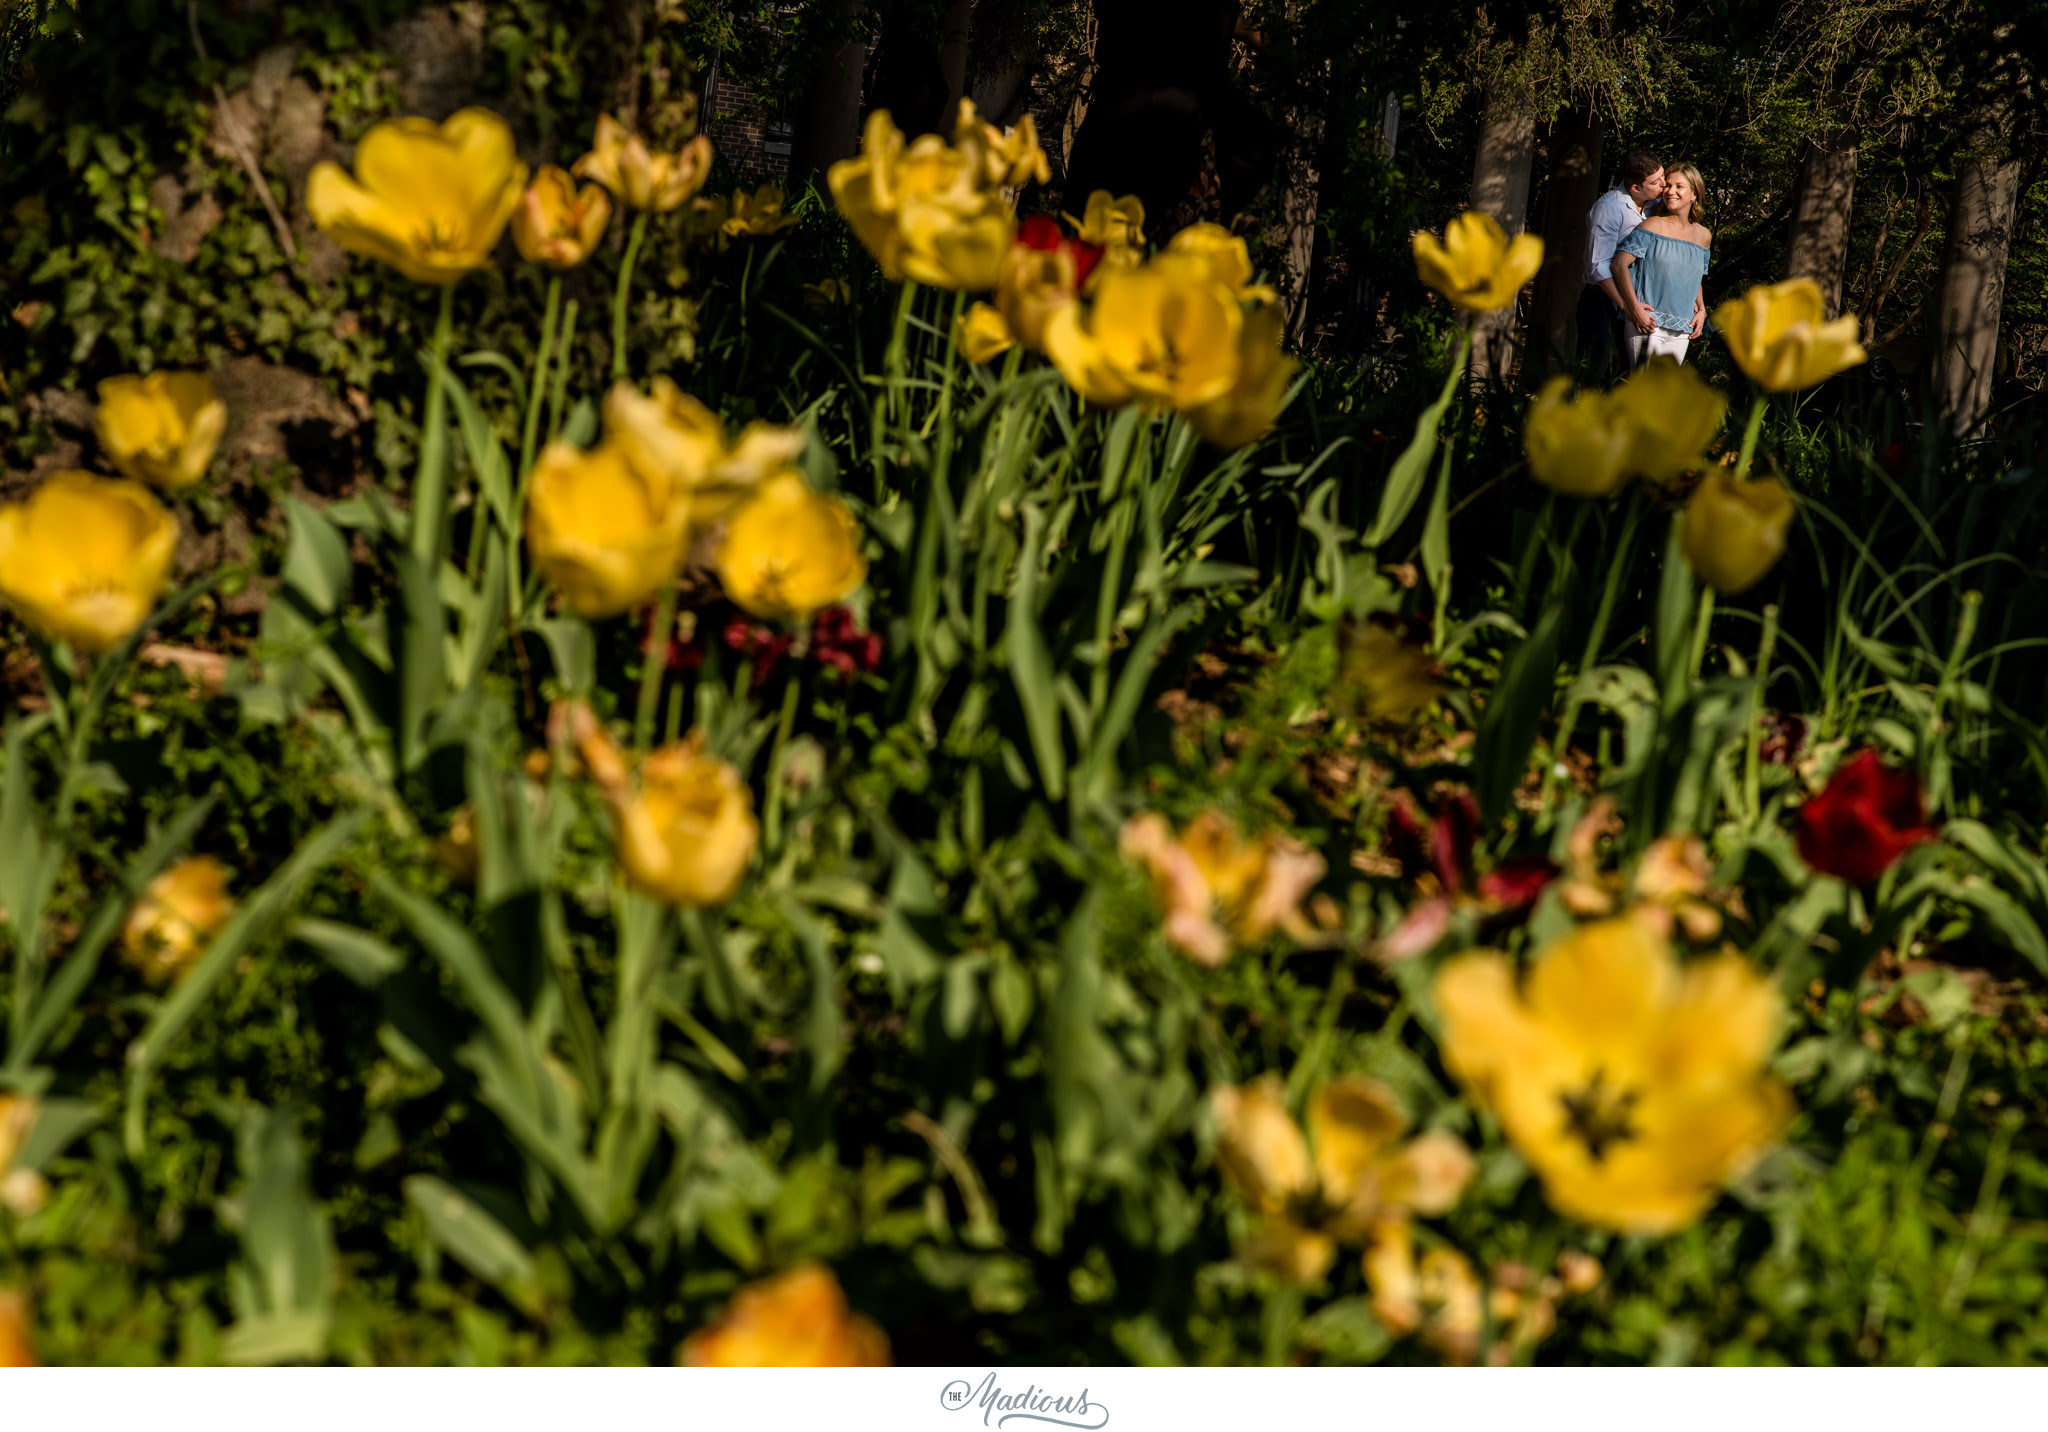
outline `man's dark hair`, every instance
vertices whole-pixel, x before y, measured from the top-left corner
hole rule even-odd
[[[1648,151],[1638,150],[1629,153],[1621,161],[1619,172],[1619,183],[1622,188],[1634,188],[1663,166],[1660,160]]]

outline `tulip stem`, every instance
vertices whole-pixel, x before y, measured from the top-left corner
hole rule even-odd
[[[545,303],[543,321],[535,354],[523,426],[516,513],[523,508],[526,485],[534,460],[542,406],[547,390],[548,373],[559,315],[561,280],[558,273],[550,277]]]
[[[1748,418],[1739,455],[1736,477],[1740,481],[1748,476],[1767,405],[1767,399],[1759,393],[1753,400],[1751,411]]]
[[[786,683],[767,769],[765,806],[763,824],[766,848],[772,850],[779,849],[784,783],[782,778],[787,745],[791,735],[799,696],[800,678],[793,669]]]
[[[1711,586],[1702,584],[1700,591],[1688,668],[1689,680],[1696,682],[1705,658],[1711,622],[1715,609],[1715,593]]]
[[[1583,702],[1576,694],[1578,681],[1598,663],[1624,575],[1631,571],[1634,540],[1645,502],[1636,490],[1630,489],[1621,533],[1608,566],[1606,583],[1577,671],[1553,751],[1551,774],[1552,789],[1565,775],[1564,762]]]
[[[668,662],[669,645],[675,622],[677,591],[675,582],[665,583],[657,601],[653,621],[646,640],[633,734],[633,748],[642,754],[648,750],[652,736],[660,691]]]
[[[448,477],[446,367],[451,334],[454,285],[444,285],[429,355],[429,379],[422,424],[418,468],[414,492],[412,542],[413,551],[432,581],[442,553],[448,491]]]
[[[649,211],[642,210],[637,213],[630,232],[614,295],[612,316],[613,342],[611,377],[616,382],[627,377],[626,348],[626,309],[632,276],[649,220]]]
[[[522,522],[533,465],[559,311],[561,284],[559,273],[550,276],[543,319],[526,396],[519,466],[516,473],[509,531],[505,534],[508,572],[507,593],[515,626],[522,608],[522,579],[518,533]]]
[[[893,421],[903,406],[906,369],[906,338],[910,314],[917,292],[915,280],[906,280],[902,287],[892,329],[891,337],[884,354],[884,370],[887,381],[889,418]]]
[[[552,388],[550,393],[547,427],[548,437],[551,442],[560,435],[566,398],[566,390],[575,340],[579,305],[577,300],[571,299],[564,308],[558,339]]]
[[[1768,604],[1763,611],[1763,630],[1758,649],[1746,736],[1743,784],[1744,814],[1749,826],[1754,827],[1760,817],[1760,724],[1778,632],[1779,609],[1776,604]]]

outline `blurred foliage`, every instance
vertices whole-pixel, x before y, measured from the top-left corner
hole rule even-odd
[[[1788,556],[1762,589],[1713,610],[1697,671],[1659,665],[1675,599],[1660,555],[1671,493],[1568,508],[1523,480],[1513,406],[1455,393],[1430,488],[1366,544],[1456,332],[1411,276],[1407,233],[1461,206],[1475,116],[1460,17],[1337,3],[1270,8],[1331,52],[1275,30],[1247,93],[1278,112],[1325,81],[1337,166],[1319,224],[1379,280],[1397,343],[1369,365],[1331,341],[1272,435],[1226,456],[1171,418],[1086,413],[1046,367],[966,368],[949,355],[950,295],[900,296],[815,203],[787,236],[721,247],[657,222],[627,312],[635,378],[667,374],[725,415],[807,427],[806,475],[854,504],[872,539],[863,621],[883,638],[882,669],[850,679],[793,658],[759,682],[721,633],[733,610],[689,591],[691,665],[668,676],[659,724],[701,729],[779,816],[733,905],[672,918],[617,887],[603,805],[547,731],[547,705],[592,670],[600,716],[628,718],[642,672],[641,627],[536,620],[506,634],[468,569],[407,589],[377,494],[403,492],[418,454],[427,300],[363,261],[323,273],[287,154],[258,156],[299,250],[290,260],[217,116],[271,53],[320,100],[323,142],[345,146],[419,82],[390,38],[414,7],[130,3],[83,16],[45,3],[9,11],[0,167],[0,414],[9,473],[90,449],[60,400],[125,371],[252,361],[313,374],[368,433],[319,427],[185,509],[230,575],[170,619],[155,639],[234,659],[216,690],[145,662],[113,689],[87,762],[33,714],[78,688],[8,620],[0,637],[11,723],[0,838],[57,854],[44,935],[59,973],[167,831],[227,865],[247,906],[285,869],[275,906],[185,997],[106,957],[8,1082],[61,1106],[41,1212],[0,1215],[0,1283],[30,1290],[48,1362],[662,1362],[752,1277],[823,1258],[905,1362],[1430,1361],[1438,1354],[1376,1320],[1355,1257],[1307,1297],[1232,1258],[1250,1216],[1219,1179],[1208,1090],[1273,1071],[1297,1094],[1335,1072],[1384,1079],[1418,1127],[1455,1131],[1481,1155],[1472,1191],[1427,1233],[1489,1269],[1544,1270],[1567,1245],[1600,1257],[1606,1275],[1526,1357],[1560,1362],[2037,1362],[2048,1211],[2044,678],[2042,412],[2019,402],[1969,451],[1927,427],[1911,392],[1856,376],[1772,408],[1760,450],[1806,499]],[[1739,900],[1726,934],[1777,976],[1792,1009],[1778,1064],[1802,1110],[1788,1142],[1683,1234],[1624,1238],[1568,1223],[1441,1065],[1426,986],[1444,951],[1390,967],[1364,956],[1417,898],[1387,842],[1391,793],[1477,783],[1485,770],[1505,800],[1479,857],[1559,856],[1597,787],[1627,818],[1601,857],[1620,864],[1666,828],[1697,830]],[[600,109],[626,109],[668,141],[696,123],[683,96],[714,59],[768,87],[763,5],[622,10],[585,0],[487,0],[471,89],[510,118],[530,159],[572,160]],[[1661,16],[1654,80],[1601,78],[1631,138],[1705,159],[1729,285],[1769,277],[1802,106],[1735,82],[1761,43],[1729,8]],[[1214,805],[1321,853],[1344,940],[1323,951],[1270,942],[1203,971],[1163,941],[1146,881],[1115,858],[1116,825],[1139,808],[1183,818]],[[1810,756],[1873,742],[1919,772],[1947,835],[1867,893],[1815,878],[1791,856],[1785,818],[1815,772],[1748,759],[1761,713],[1799,714]],[[457,369],[475,416],[457,441],[458,549],[491,520],[482,476],[517,437],[518,384],[532,371],[545,279],[509,262],[457,290]],[[1344,623],[1377,616],[1434,630],[1450,695],[1408,731],[1351,720],[1337,688]],[[1927,127],[1902,126],[1866,156],[1855,252],[1892,244],[1947,171]],[[581,306],[566,429],[593,430],[624,225],[563,291]],[[2040,175],[2032,171],[2006,301],[2016,353],[2044,326]],[[1876,320],[1908,323],[1939,252],[1934,227]],[[1517,955],[1571,923],[1553,892],[1524,929],[1484,932]],[[1427,115],[1385,160],[1375,126],[1390,88]],[[185,259],[156,247],[202,197],[220,209]],[[1545,93],[1589,84],[1582,15]],[[803,6],[785,54],[826,43],[833,17]],[[1032,7],[1029,35],[1075,37],[1074,6]],[[474,815],[474,869],[447,855],[462,810]],[[76,810],[35,821],[76,770]],[[844,305],[805,288],[844,278]]]

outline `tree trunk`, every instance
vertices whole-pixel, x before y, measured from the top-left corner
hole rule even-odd
[[[792,197],[813,181],[822,192],[825,187],[825,172],[831,164],[857,154],[863,76],[867,47],[856,31],[862,0],[835,0],[835,32],[844,38],[828,51],[826,59],[805,90],[793,125],[787,187]]]
[[[1248,176],[1252,186],[1272,176],[1278,153],[1264,153],[1262,163],[1248,158],[1256,128],[1232,82],[1233,27],[1238,11],[1236,0],[1095,0],[1094,78],[1085,121],[1077,129],[1068,155],[1067,208],[1077,212],[1091,190],[1137,195],[1146,207],[1148,236],[1165,237],[1152,224],[1187,196],[1205,165],[1205,134],[1211,133],[1225,212],[1230,212],[1233,187]]]
[[[1842,284],[1848,249],[1857,156],[1856,136],[1848,132],[1837,132],[1808,140],[1796,175],[1786,263],[1787,277],[1812,277],[1822,289],[1828,318],[1833,319],[1840,311]]]
[[[1085,24],[1082,53],[1074,60],[1081,72],[1076,93],[1063,119],[1059,136],[1059,162],[1063,194],[1071,188],[1069,176],[1076,139],[1088,115],[1098,76],[1096,53],[1100,30],[1099,22],[1091,10]],[[1085,203],[1087,194],[1069,195],[1067,203],[1078,211]]]
[[[1989,406],[2008,252],[2015,221],[2021,163],[2012,150],[2010,112],[1999,110],[1982,115],[1971,129],[1966,150],[1959,158],[1949,219],[1947,248],[1937,301],[1934,353],[1935,392],[1954,434],[1964,436],[1981,421]]]
[[[1584,284],[1589,212],[1600,193],[1603,124],[1590,101],[1569,114],[1552,131],[1549,166],[1542,205],[1542,238],[1545,246],[1544,261],[1537,278],[1532,303],[1528,377],[1548,376],[1569,367],[1577,344],[1575,319]]]
[[[973,0],[952,0],[942,15],[938,54],[940,70],[947,88],[945,119],[948,127],[957,113],[959,99],[968,96],[967,77],[970,36],[975,6]]]
[[[1289,114],[1289,128],[1294,138],[1286,153],[1287,185],[1282,198],[1281,237],[1284,243],[1289,311],[1288,337],[1298,345],[1307,331],[1311,293],[1311,276],[1319,198],[1319,161],[1325,125],[1323,115],[1297,109]]]
[[[973,24],[967,90],[981,116],[998,125],[1013,126],[1022,118],[1030,99],[1030,81],[1037,57],[1025,50],[1029,29],[1003,6],[995,5],[981,8]],[[1059,134],[1040,136],[1049,153],[1058,147]]]
[[[1481,126],[1474,164],[1470,207],[1492,216],[1510,236],[1524,231],[1533,162],[1534,120],[1530,114],[1495,110],[1490,106]],[[1513,371],[1515,340],[1515,315],[1513,307],[1480,316],[1475,323],[1471,374],[1474,382],[1505,382]]]

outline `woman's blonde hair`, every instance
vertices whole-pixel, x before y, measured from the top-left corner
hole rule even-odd
[[[1696,224],[1702,223],[1706,204],[1704,181],[1699,169],[1691,162],[1679,162],[1666,166],[1667,186],[1671,178],[1683,176],[1686,180],[1694,196],[1688,221]]]

